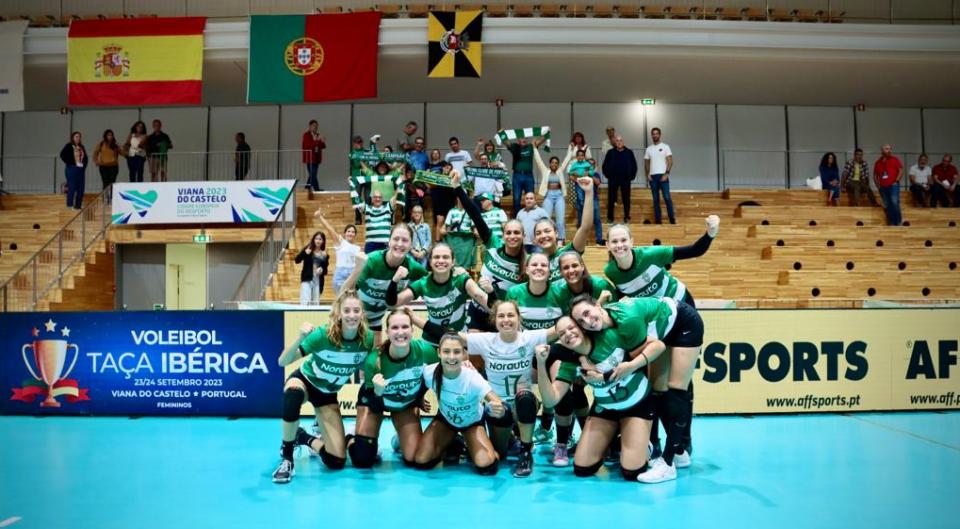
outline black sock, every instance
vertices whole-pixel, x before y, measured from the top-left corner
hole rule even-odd
[[[557,433],[556,442],[559,444],[567,444],[571,437],[573,429],[573,425],[561,425],[558,421],[557,426]]]
[[[666,445],[663,451],[663,460],[672,466],[674,455],[683,452],[683,432],[690,419],[688,394],[686,390],[679,390],[670,388],[663,400],[663,406],[664,412],[661,414],[667,434]]]
[[[533,446],[533,442],[525,442],[521,441],[521,448],[523,453],[527,455],[530,455],[532,451]]]
[[[651,406],[654,411],[654,416],[652,420],[650,436],[650,442],[657,446],[660,442],[659,430],[660,422],[660,418],[662,414],[665,393],[653,391],[648,398],[652,399]]]
[[[293,461],[293,455],[294,451],[295,443],[294,441],[283,441],[282,444],[282,451],[281,451],[283,459],[285,459],[289,461]]]
[[[554,413],[548,413],[544,412],[540,418],[540,425],[544,430],[548,430],[552,427],[554,419]]]
[[[295,441],[297,445],[312,447],[312,442],[318,439],[314,436],[302,429],[298,429]]]
[[[691,428],[693,413],[693,403],[694,395],[693,382],[691,381],[688,387],[687,392],[689,400],[689,414],[690,420],[687,421],[683,436],[683,446],[688,452],[692,452],[692,445]]]

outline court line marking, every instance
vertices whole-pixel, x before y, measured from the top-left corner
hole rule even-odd
[[[6,527],[18,522],[23,519],[22,518],[18,516],[14,516],[1,521],[0,522],[0,528]]]
[[[853,415],[845,414],[846,417],[872,425],[879,428],[899,433],[946,448],[960,452],[960,447],[952,445],[933,439],[920,435],[910,431],[881,423],[876,422]]]

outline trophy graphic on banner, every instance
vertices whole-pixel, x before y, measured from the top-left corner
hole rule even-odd
[[[41,402],[41,407],[60,407],[60,403],[55,398],[55,385],[62,380],[66,379],[76,364],[79,354],[79,347],[75,344],[68,344],[66,340],[60,339],[41,339],[23,345],[22,352],[23,359],[31,375],[38,381],[44,382],[48,386],[45,400]],[[63,370],[67,356],[67,352],[72,347],[74,351],[73,358],[65,373]],[[34,361],[37,371],[32,367],[27,354],[27,349],[32,349]],[[38,377],[37,370],[40,374]]]

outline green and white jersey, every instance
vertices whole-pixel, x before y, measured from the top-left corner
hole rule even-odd
[[[422,297],[427,310],[430,321],[444,327],[450,327],[457,331],[463,330],[466,325],[467,317],[467,302],[466,283],[470,278],[468,274],[463,274],[449,279],[443,284],[437,283],[434,279],[433,274],[430,274],[410,284],[409,287],[417,297]]]
[[[336,393],[363,364],[368,355],[374,348],[374,333],[370,330],[362,340],[359,336],[353,340],[344,340],[340,347],[335,346],[327,337],[328,324],[314,330],[302,340],[300,346],[307,359],[300,365],[300,371],[309,382],[323,393]]]
[[[568,251],[576,251],[572,242],[557,249],[550,257],[549,265],[550,271],[549,281],[553,282],[561,278],[559,263],[559,257],[564,253]],[[583,253],[578,251],[581,255]]]
[[[509,219],[506,213],[500,208],[494,207],[489,210],[481,212],[481,216],[491,231],[491,237],[494,237],[502,239],[503,235],[503,223],[506,223]]]
[[[610,317],[614,322],[614,328],[619,335],[621,343],[627,351],[633,350],[640,345],[649,337],[662,340],[671,330],[675,321],[677,313],[677,302],[670,298],[631,298],[604,306]]]
[[[550,294],[554,303],[560,310],[562,314],[571,314],[571,302],[578,294],[573,293],[570,288],[565,279],[561,278],[552,283],[550,289]],[[591,275],[590,280],[591,288],[589,292],[584,292],[590,294],[594,299],[598,299],[601,293],[605,291],[609,292],[615,296],[616,293],[614,288],[603,276]]]
[[[464,209],[455,207],[449,210],[444,222],[448,233],[462,235],[473,235],[473,222],[466,213]]]
[[[616,381],[604,382],[597,384],[592,384],[595,406],[598,411],[608,410],[622,410],[630,408],[640,402],[648,393],[650,386],[643,370],[638,369]],[[623,347],[620,337],[616,329],[608,329],[592,336],[592,347],[588,357],[595,365],[598,372],[603,373],[611,372],[620,364],[624,362],[628,350]],[[566,371],[567,377],[571,368],[579,367],[568,362],[562,362],[566,364],[566,369],[562,366],[560,371]]]
[[[664,267],[674,262],[673,246],[651,246],[649,247],[637,247],[633,249],[633,261],[631,267],[627,270],[621,270],[615,260],[610,260],[605,267],[604,273],[615,286],[620,297],[626,296],[633,297],[668,297],[681,302],[686,294],[686,288],[684,284],[672,276]]]
[[[371,351],[366,357],[364,367],[365,387],[373,389],[373,375],[382,374],[386,381],[386,386],[382,396],[384,405],[387,410],[394,411],[401,410],[411,405],[418,397],[423,387],[423,374],[424,364],[440,362],[435,348],[424,340],[415,339],[410,341],[410,352],[401,360],[395,360],[388,354],[381,355],[378,350]]]
[[[553,298],[550,294],[551,290],[549,284],[543,294],[539,295],[533,294],[529,288],[529,283],[523,283],[513,287],[508,291],[505,300],[515,301],[519,307],[522,327],[527,330],[546,329],[554,326],[563,313]]]
[[[504,342],[498,333],[465,333],[470,354],[482,356],[487,377],[491,386],[500,398],[512,403],[518,390],[523,388],[532,389],[533,363],[536,345],[547,343],[548,332],[544,330],[524,331],[519,332],[514,342]]]
[[[392,205],[385,200],[382,205],[378,207],[371,204],[366,204],[364,211],[365,219],[365,242],[374,242],[385,243],[389,242],[394,212]]]
[[[389,266],[386,261],[386,250],[379,250],[371,253],[357,281],[357,288],[366,316],[371,328],[375,330],[380,330],[382,326],[382,318],[387,309],[386,298],[386,292],[397,269]],[[407,254],[401,264],[408,269],[408,277],[398,283],[398,292],[407,287],[408,281],[415,281],[427,275],[426,269]]]
[[[512,287],[522,283],[521,278],[522,265],[518,257],[509,256],[506,252],[502,238],[493,236],[492,235],[482,254],[483,265],[480,272],[481,276],[490,279],[496,292],[497,299],[504,299],[508,290]]]

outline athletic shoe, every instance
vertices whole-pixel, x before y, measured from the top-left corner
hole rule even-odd
[[[554,447],[553,452],[553,456],[552,465],[556,467],[564,467],[568,466],[570,462],[567,448],[567,444],[557,443]]]
[[[674,466],[678,469],[687,468],[691,466],[691,454],[685,451],[674,455]]]
[[[286,459],[282,459],[280,464],[274,472],[272,478],[273,482],[280,484],[289,483],[295,474],[294,464],[293,461]]]
[[[521,478],[530,476],[533,468],[533,460],[531,452],[526,452],[521,454],[517,463],[513,471],[513,476],[517,478]]]
[[[654,442],[648,442],[648,456],[651,461],[662,457],[662,451],[659,439]]]
[[[535,429],[533,436],[533,443],[538,445],[548,443],[553,440],[553,433],[552,429],[545,429],[538,425]]]
[[[522,446],[519,438],[515,437],[511,437],[509,443],[508,442],[507,455],[509,457],[517,457],[521,455],[522,451]]]
[[[676,479],[677,475],[675,467],[667,464],[661,457],[652,462],[648,470],[638,475],[637,480],[643,483],[653,484]]]

